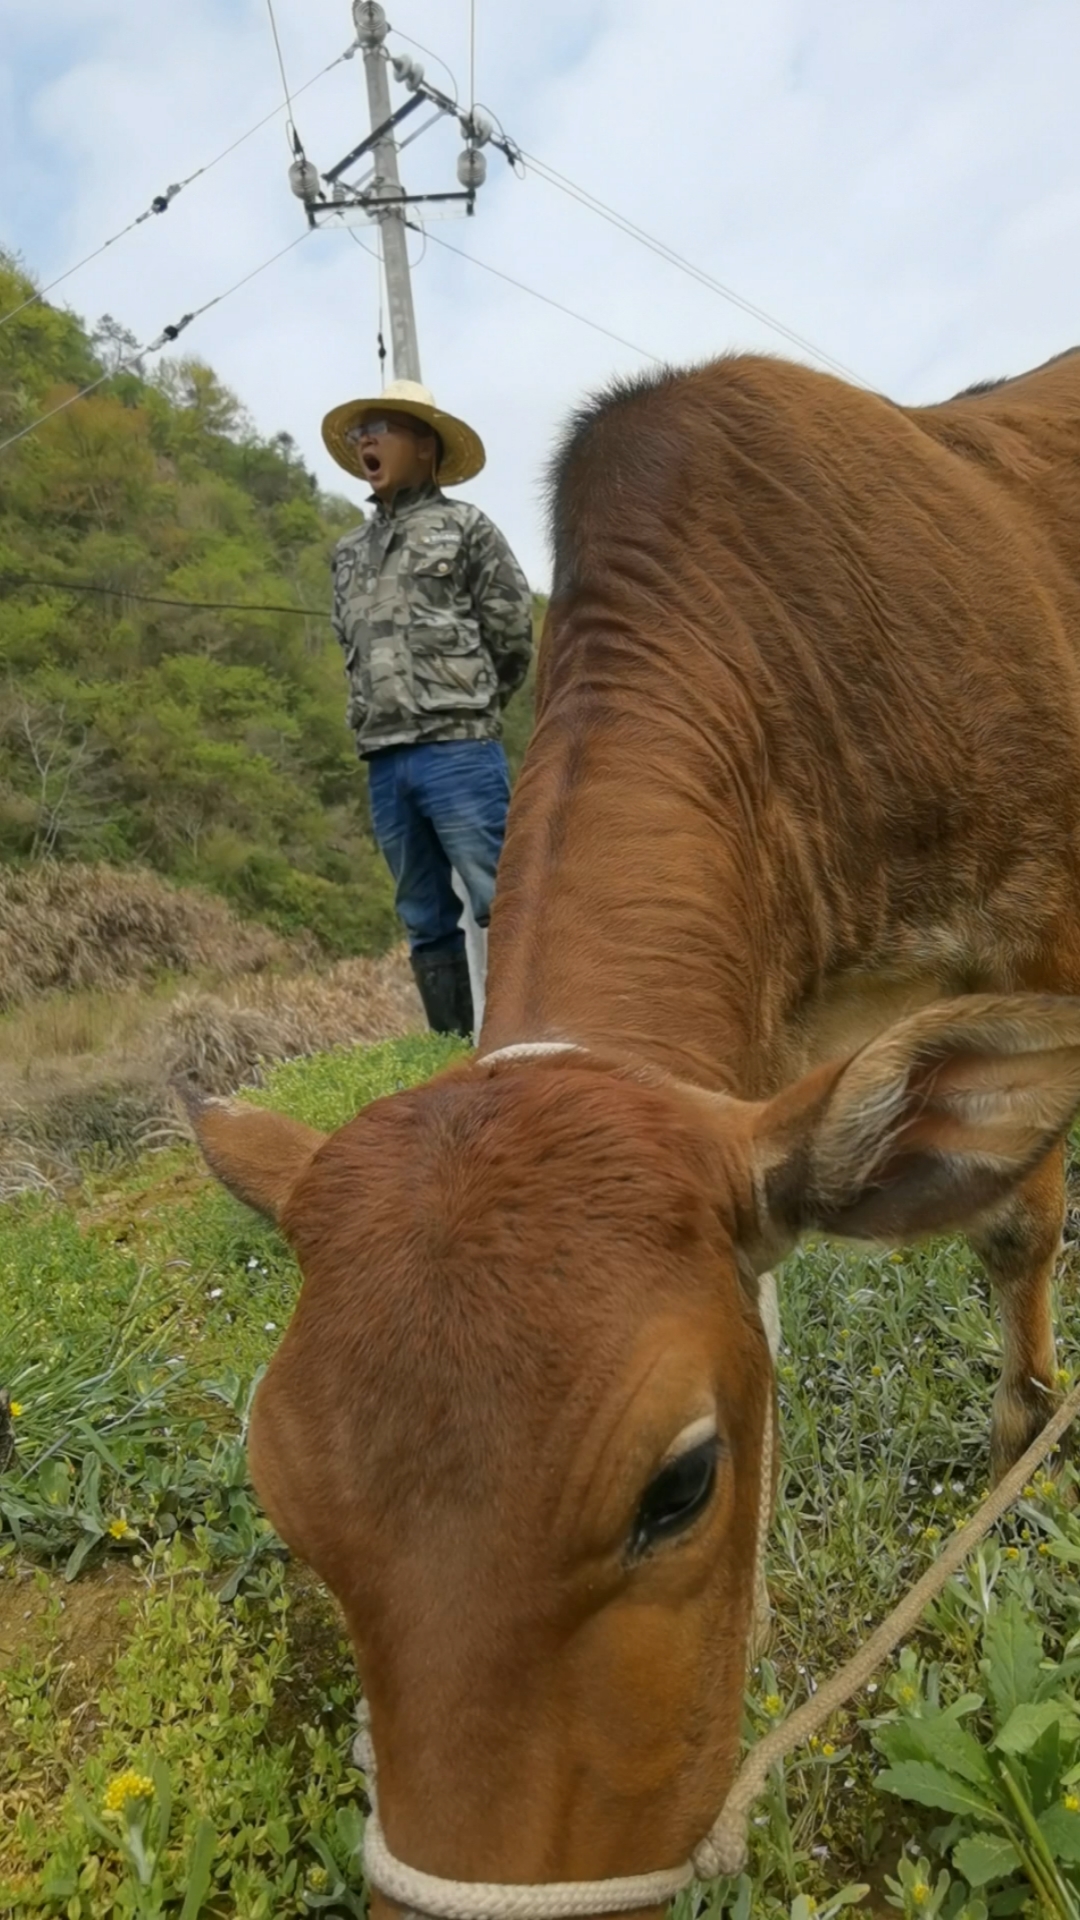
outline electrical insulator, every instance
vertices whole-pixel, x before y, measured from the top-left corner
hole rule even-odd
[[[410,90],[415,92],[422,86],[424,79],[424,69],[421,63],[406,54],[392,55],[391,64],[396,78]]]
[[[386,37],[388,26],[384,8],[375,0],[353,0],[353,18],[359,44],[362,50],[373,49],[381,45]]]
[[[494,134],[494,124],[489,118],[474,107],[468,115],[461,116],[460,122],[464,136],[472,146],[481,146],[487,144]]]
[[[289,184],[294,195],[307,203],[320,198],[320,176],[317,167],[305,156],[301,156],[289,166]]]
[[[457,177],[462,187],[471,192],[484,184],[487,172],[487,164],[484,155],[471,147],[467,147],[459,154],[457,162]]]

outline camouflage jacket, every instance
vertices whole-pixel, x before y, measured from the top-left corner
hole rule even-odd
[[[371,518],[341,538],[333,554],[333,624],[344,653],[349,686],[348,719],[362,757],[383,748],[417,742],[497,738],[501,731],[501,710],[526,675],[532,646],[530,590],[503,536],[477,507],[446,498],[435,486],[399,493],[391,511],[376,501]]]

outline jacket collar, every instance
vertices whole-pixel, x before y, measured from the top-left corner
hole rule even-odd
[[[373,507],[376,519],[386,522],[395,521],[409,516],[424,506],[443,501],[444,496],[438,486],[431,481],[419,487],[399,490],[389,507],[374,494],[370,496],[369,504]]]

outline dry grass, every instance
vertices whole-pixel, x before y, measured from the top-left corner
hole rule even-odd
[[[182,1076],[217,1094],[257,1080],[262,1064],[338,1046],[394,1038],[423,1028],[423,1017],[404,949],[379,957],[297,970],[304,948],[242,922],[211,897],[169,887],[151,875],[54,867],[17,873],[0,870],[0,1010],[0,1088],[0,1201],[31,1189],[70,1190],[88,1167],[112,1165],[176,1138],[180,1128],[168,1082]]]
[[[264,970],[273,965],[294,965],[311,954],[303,943],[285,941],[263,927],[241,920],[220,900],[202,890],[177,888],[146,870],[46,863],[28,868],[0,868],[0,1012],[49,993],[110,992],[166,974],[212,974],[228,978]]]
[[[324,972],[253,980],[215,994],[194,992],[178,996],[167,1010],[160,1031],[157,1057],[164,1078],[191,1077],[206,1091],[221,1094],[255,1077],[261,1064],[348,1044],[368,1043],[402,1036],[423,1028],[422,1012],[404,950],[398,950],[377,959],[355,959],[337,963]]]

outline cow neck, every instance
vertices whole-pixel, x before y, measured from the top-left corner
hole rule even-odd
[[[693,1084],[753,1097],[766,1090],[757,1077],[771,1070],[770,1030],[805,970],[802,913],[779,857],[773,858],[767,768],[736,688],[711,689],[708,713],[685,686],[673,690],[658,649],[574,615],[544,638],[538,720],[514,797],[500,866],[490,945],[483,1043],[492,1050],[524,1041],[573,1040],[591,1051],[637,1057]]]

